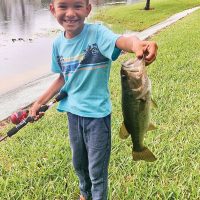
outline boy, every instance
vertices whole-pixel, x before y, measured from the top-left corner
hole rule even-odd
[[[96,200],[107,200],[107,194],[108,168],[111,146],[111,127],[110,122],[111,106],[108,87],[108,83],[111,61],[117,59],[121,51],[134,52],[136,56],[141,58],[145,54],[145,60],[148,65],[156,58],[157,46],[154,42],[142,41],[137,38],[132,36],[126,37],[115,34],[111,31],[102,25],[94,24],[88,24],[84,23],[85,19],[89,14],[91,10],[91,5],[88,0],[53,0],[50,6],[50,10],[64,30],[55,40],[53,45],[52,60],[52,72],[59,73],[58,77],[47,90],[33,105],[30,110],[30,114],[37,120],[41,117],[43,112],[36,116],[36,112],[42,105],[46,103],[57,93],[61,90],[67,92],[67,98],[61,101],[58,107],[58,111],[67,112],[68,116],[70,144],[72,150],[73,164],[79,179],[79,185],[81,194],[80,199],[85,200],[91,199]]]

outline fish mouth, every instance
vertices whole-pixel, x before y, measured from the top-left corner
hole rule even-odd
[[[141,59],[131,59],[123,63],[122,64],[122,70],[132,72],[136,72],[141,73],[139,72],[143,71],[144,68],[140,66],[145,66],[145,62],[143,58]]]
[[[139,72],[139,69],[130,67],[128,65],[128,67],[123,65],[122,68],[122,70],[132,72]]]
[[[144,58],[140,59],[136,58],[137,59],[130,59],[122,64],[121,71],[121,75],[122,79],[124,79],[131,80],[131,81],[134,86],[134,88],[138,88],[142,83],[141,82],[146,73],[145,72],[146,70]]]

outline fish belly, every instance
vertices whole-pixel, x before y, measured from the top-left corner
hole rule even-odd
[[[145,134],[147,130],[149,125],[150,113],[150,103],[147,98],[147,100],[138,99],[134,98],[134,95],[127,95],[125,94],[122,99],[122,107],[124,120],[124,124],[126,128],[126,129],[131,136],[132,141],[133,145],[133,150],[136,151],[142,151],[144,147],[143,142],[144,138],[144,134]]]

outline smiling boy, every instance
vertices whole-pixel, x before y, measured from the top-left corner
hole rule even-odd
[[[64,30],[55,40],[53,44],[52,59],[52,71],[59,74],[58,78],[51,85],[38,99],[33,105],[30,110],[30,114],[34,116],[35,120],[39,119],[43,113],[36,115],[36,111],[44,104],[45,104],[56,94],[60,91],[65,91],[69,96],[59,103],[58,110],[62,112],[67,112],[68,117],[70,145],[72,150],[73,165],[79,180],[79,185],[81,194],[80,199],[85,200],[91,199],[96,200],[106,200],[108,187],[108,167],[111,149],[111,105],[108,84],[110,72],[111,62],[117,59],[122,50],[135,53],[137,57],[141,58],[145,54],[145,60],[148,65],[155,60],[157,51],[157,46],[155,42],[146,41],[142,41],[133,36],[125,37],[114,33],[103,25],[95,24],[89,24],[85,23],[85,19],[89,14],[91,10],[91,5],[88,0],[53,0],[50,6],[50,10]]]

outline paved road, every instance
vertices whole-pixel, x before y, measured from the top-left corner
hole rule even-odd
[[[19,109],[27,106],[36,100],[41,93],[49,86],[56,77],[58,75],[54,75],[50,74],[42,77],[34,81],[29,83],[22,86],[17,89],[10,91],[0,96],[0,121],[5,119],[9,116],[14,112]],[[200,9],[200,5],[199,7],[192,8],[179,13],[172,16],[166,20],[145,30],[141,32],[136,34],[140,39],[145,39],[151,36],[159,31],[164,28],[174,23],[180,19],[195,11],[196,10]]]

